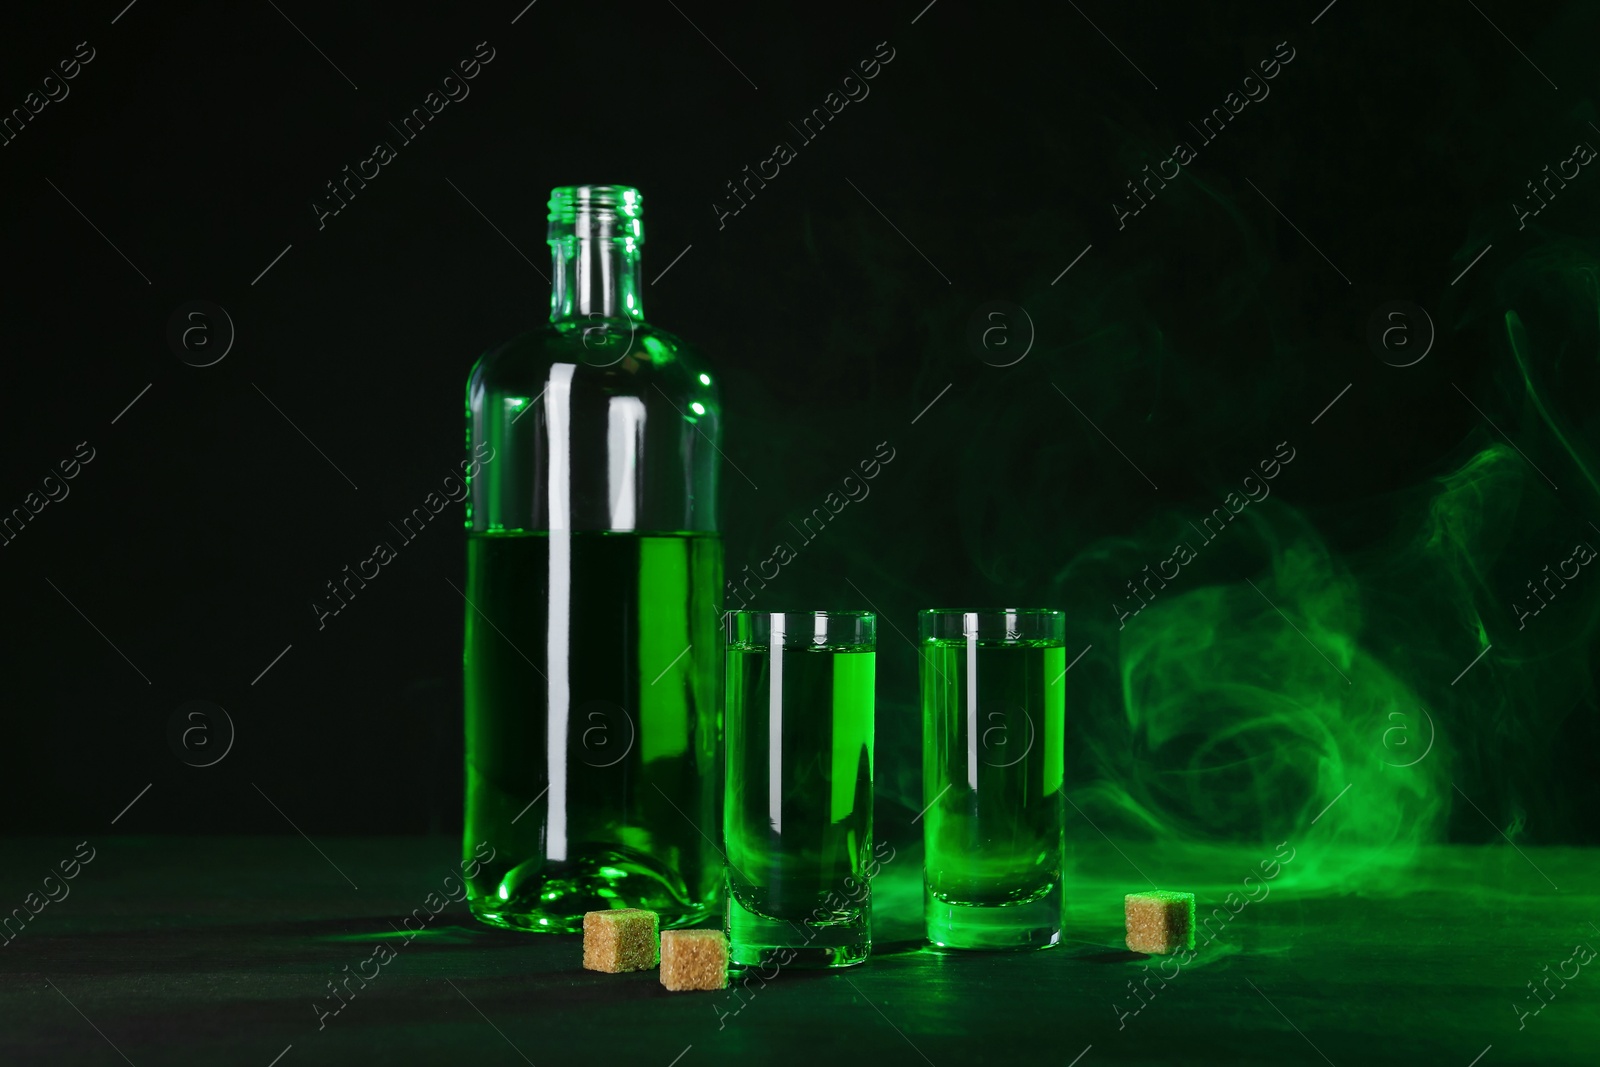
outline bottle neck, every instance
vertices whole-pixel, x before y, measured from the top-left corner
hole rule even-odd
[[[633,236],[603,237],[583,237],[569,235],[552,239],[553,286],[550,319],[552,323],[616,320],[635,322],[643,320],[640,268],[641,242]]]

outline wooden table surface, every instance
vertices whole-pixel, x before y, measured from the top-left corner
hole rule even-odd
[[[40,906],[45,888],[57,896],[0,949],[0,1064],[260,1065],[349,1064],[632,1064],[689,1067],[710,1063],[1099,1064],[1514,1064],[1600,1063],[1600,968],[1575,947],[1600,948],[1600,854],[1593,850],[1447,846],[1422,849],[1401,866],[1390,856],[1299,849],[1272,883],[1242,883],[1275,853],[1270,846],[1175,850],[1131,843],[1075,847],[1062,946],[1024,955],[941,955],[921,943],[919,853],[902,846],[875,884],[875,957],[847,973],[789,972],[742,992],[667,994],[653,972],[614,976],[582,971],[580,938],[488,930],[452,904],[410,941],[395,928],[441,886],[458,858],[454,840],[406,838],[118,838],[91,840],[92,858],[69,883],[43,879],[75,854],[75,840],[11,839],[4,846],[0,909]],[[1146,872],[1167,888],[1197,891],[1212,939],[1187,966],[1135,956],[1121,946],[1121,895],[1147,887]],[[359,971],[377,975],[335,1015],[327,983]],[[1527,984],[1549,980],[1539,1011]]]

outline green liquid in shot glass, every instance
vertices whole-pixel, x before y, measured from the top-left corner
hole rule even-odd
[[[933,944],[955,948],[994,949],[1045,947],[1059,940],[1063,863],[1064,646],[1045,640],[995,642],[931,638],[923,640],[921,671],[924,732],[925,874],[928,935]]]
[[[749,967],[773,961],[800,966],[845,966],[865,959],[870,949],[870,895],[865,868],[871,858],[875,651],[852,647],[786,647],[775,651],[764,645],[727,647],[726,729],[727,775],[724,807],[731,962]]]

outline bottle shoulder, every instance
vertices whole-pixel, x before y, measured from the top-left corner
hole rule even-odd
[[[707,360],[694,345],[669,332],[645,323],[578,322],[567,324],[544,324],[485,351],[474,365],[468,378],[468,391],[539,391],[558,367],[569,367],[572,380],[620,394],[638,393],[659,388],[673,395],[715,402],[718,387]]]

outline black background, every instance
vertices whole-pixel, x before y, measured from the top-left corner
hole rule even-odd
[[[96,57],[0,154],[6,282],[0,289],[0,510],[16,507],[83,440],[96,457],[0,554],[6,721],[0,823],[10,833],[102,828],[151,783],[116,829],[133,833],[286,832],[285,813],[306,833],[454,832],[461,822],[460,515],[433,525],[321,632],[309,602],[456,467],[462,455],[461,388],[475,355],[546,315],[545,201],[552,185],[614,181],[644,190],[648,319],[699,344],[722,373],[728,571],[755,564],[884,440],[897,457],[772,587],[765,603],[880,610],[879,807],[919,809],[915,707],[914,610],[934,604],[1048,604],[1069,608],[1069,654],[1094,646],[1068,677],[1073,729],[1102,737],[1117,726],[1124,667],[1110,602],[1128,577],[1171,552],[1165,529],[1202,514],[1286,438],[1301,457],[1274,487],[1278,530],[1304,520],[1364,596],[1359,645],[1344,667],[1401,677],[1447,736],[1432,783],[1453,839],[1592,842],[1598,837],[1592,652],[1597,589],[1578,586],[1536,636],[1519,633],[1507,602],[1595,520],[1595,178],[1587,169],[1522,231],[1509,204],[1593,130],[1595,14],[1585,5],[1298,3],[1203,5],[826,4],[580,4],[559,0],[452,8],[178,3],[113,1],[8,11],[0,108],[16,107],[84,39]],[[1490,483],[1472,508],[1501,534],[1452,589],[1406,553],[1431,486],[1507,434],[1533,463]],[[483,40],[495,59],[323,229],[310,205]],[[195,698],[226,707],[238,734],[227,757],[209,769],[185,766],[168,746],[168,719]],[[226,307],[238,337],[220,364],[189,367],[165,340],[174,309],[196,298]],[[1428,359],[1397,369],[1367,344],[1369,316],[1392,299],[1426,307],[1438,336]],[[1034,347],[1012,367],[968,343],[973,314],[995,299],[1026,309]],[[1287,40],[1295,58],[1211,145],[1187,131]],[[886,40],[895,57],[810,145],[789,130]],[[1196,162],[1119,230],[1112,204],[1181,137],[1200,148]],[[783,139],[799,156],[722,227],[712,204]],[[1190,589],[1263,574],[1243,538],[1236,555],[1209,557]],[[1526,322],[1536,371],[1526,386],[1507,345],[1507,309]],[[1339,786],[1313,796],[1283,791],[1262,805],[1309,817]],[[1349,696],[1348,716],[1370,718],[1374,761],[1385,711]],[[1091,786],[1098,767],[1078,759],[1068,785]],[[1485,634],[1496,647],[1455,685]]]

